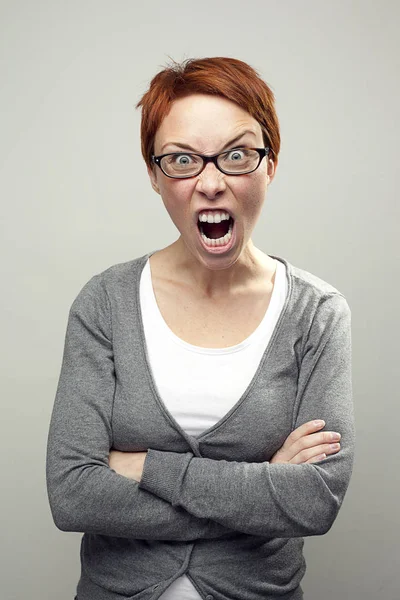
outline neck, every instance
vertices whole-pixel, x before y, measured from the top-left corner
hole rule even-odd
[[[211,269],[200,263],[190,252],[181,238],[160,252],[164,254],[165,272],[174,272],[176,278],[182,280],[193,288],[198,290],[199,294],[212,298],[228,296],[249,285],[267,277],[271,278],[275,270],[275,263],[270,257],[254,246],[251,239],[235,263],[225,269]]]

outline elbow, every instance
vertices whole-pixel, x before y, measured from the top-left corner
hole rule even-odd
[[[272,465],[271,472],[275,495],[275,501],[278,508],[277,517],[277,523],[283,518],[280,529],[285,528],[285,534],[291,533],[290,537],[320,536],[326,534],[331,528],[337,517],[347,486],[340,480],[336,479],[317,466],[308,465]],[[276,537],[281,537],[278,532]]]
[[[314,510],[312,512],[312,517],[306,525],[308,531],[303,535],[312,536],[317,536],[326,534],[331,528],[339,512],[340,504],[336,498],[332,497],[323,503],[323,505],[314,506]]]
[[[282,537],[282,529],[285,537],[321,536],[330,531],[337,517],[348,487],[351,470],[347,467],[331,465],[306,464],[297,465],[289,464],[269,464],[269,471],[277,525],[276,537]]]
[[[90,477],[91,470],[85,469],[75,469],[74,476],[64,472],[47,473],[47,487],[48,497],[51,513],[55,526],[60,530],[66,532],[94,532],[101,531],[106,525],[103,511],[100,515],[98,508],[104,497],[104,489],[98,477]]]
[[[59,510],[55,510],[57,511],[52,511],[53,519],[54,523],[58,529],[64,532],[80,532],[81,530],[78,524],[71,514]]]
[[[78,524],[75,516],[76,512],[66,505],[67,503],[64,501],[56,500],[52,499],[54,500],[50,500],[50,507],[53,520],[56,527],[60,530],[66,532],[77,532],[81,531]]]
[[[85,532],[91,525],[91,520],[95,514],[94,511],[90,511],[91,503],[86,495],[82,493],[82,483],[76,472],[74,477],[64,471],[48,469],[46,477],[48,499],[51,513],[55,526],[60,530],[66,532]]]
[[[342,481],[338,483],[337,481],[327,479],[327,477],[323,477],[320,471],[316,469],[318,476],[313,486],[310,486],[303,506],[309,506],[307,523],[309,531],[306,535],[314,536],[323,535],[329,532],[333,525],[337,517],[343,501],[347,487],[347,483]],[[303,515],[305,518],[305,513],[303,510]]]
[[[69,521],[62,518],[59,518],[58,514],[56,517],[53,513],[53,520],[55,525],[60,531],[67,532],[76,532],[76,528],[72,527]]]
[[[310,529],[307,535],[310,536],[321,536],[326,534],[331,528],[335,519],[331,520],[326,521],[322,521],[315,526],[311,528]]]
[[[71,493],[71,485],[67,485],[54,480],[48,476],[47,483],[47,490],[50,509],[54,524],[59,530],[67,532],[82,532],[81,526],[84,519],[82,502],[80,502],[80,509],[77,509],[75,496]]]

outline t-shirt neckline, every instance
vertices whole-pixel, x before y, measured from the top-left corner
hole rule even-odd
[[[243,351],[251,344],[257,341],[259,337],[263,335],[268,323],[272,317],[278,300],[279,291],[279,287],[281,283],[281,277],[285,274],[281,271],[282,261],[277,260],[274,284],[269,304],[264,314],[262,319],[256,328],[252,333],[239,343],[232,346],[212,348],[194,345],[187,342],[175,334],[170,328],[164,319],[157,303],[152,282],[151,274],[150,255],[146,261],[140,277],[146,276],[145,284],[151,296],[152,310],[157,319],[159,325],[162,329],[163,335],[167,336],[169,340],[178,345],[186,351],[198,354],[215,355],[227,355]]]

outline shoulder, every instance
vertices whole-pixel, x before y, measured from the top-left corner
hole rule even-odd
[[[309,271],[294,265],[292,263],[288,263],[291,274],[295,284],[299,286],[303,289],[307,289],[311,292],[318,296],[323,296],[331,294],[335,294],[344,295],[341,291],[330,283],[313,273]]]
[[[291,307],[291,313],[300,317],[300,315],[304,316],[309,323],[316,318],[321,318],[323,322],[332,314],[350,316],[351,312],[349,305],[343,291],[338,288],[321,277],[305,269],[295,265],[285,259],[279,257],[275,257],[285,264],[287,279],[289,290],[289,303]]]
[[[132,278],[132,275],[140,271],[145,264],[151,253],[134,259],[112,265],[101,272],[94,276],[101,280],[106,285],[112,285],[113,282],[128,280]]]
[[[76,297],[72,306],[93,304],[107,306],[114,297],[126,292],[134,294],[137,285],[140,279],[139,275],[145,264],[150,254],[147,254],[140,257],[127,261],[112,265],[100,272],[93,275],[83,286]]]
[[[284,259],[280,259],[286,263],[287,280],[289,289],[286,307],[286,324],[290,331],[289,336],[294,332],[302,341],[300,346],[302,358],[306,353],[316,358],[322,350],[330,339],[330,348],[345,356],[351,346],[351,310],[346,298],[341,290],[317,275],[292,264]]]
[[[331,294],[337,294],[344,296],[343,292],[336,287],[319,276],[305,269],[295,265],[284,258],[280,257],[273,257],[285,264],[289,279],[291,280],[294,286],[299,287],[303,290],[307,290],[317,296],[323,296]]]

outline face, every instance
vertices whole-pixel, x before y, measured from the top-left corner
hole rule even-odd
[[[167,177],[156,164],[148,170],[153,188],[159,193],[172,220],[179,231],[186,248],[201,264],[210,269],[224,269],[234,264],[246,248],[260,214],[265,199],[268,183],[273,179],[275,170],[273,161],[264,156],[257,170],[245,175],[226,175],[219,171],[213,163],[208,163],[200,175],[185,179],[174,179]],[[264,148],[264,144],[261,126],[252,116],[233,102],[218,96],[195,94],[175,101],[170,111],[161,124],[155,136],[154,155],[185,151],[211,155],[235,148],[246,147]],[[209,240],[218,236],[218,244]],[[210,218],[217,223],[210,225]]]

